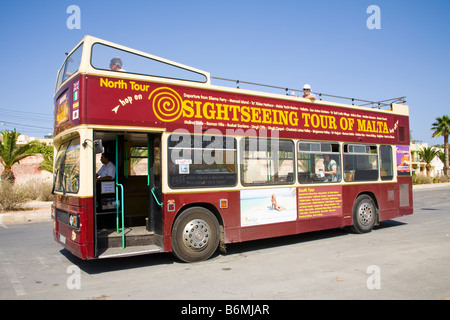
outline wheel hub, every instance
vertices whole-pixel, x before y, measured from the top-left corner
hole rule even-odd
[[[200,219],[196,219],[189,222],[185,227],[183,231],[183,242],[185,246],[189,249],[194,250],[201,250],[205,248],[208,244],[210,237],[210,229],[208,224],[204,220]]]
[[[368,225],[371,223],[373,215],[373,209],[369,204],[365,203],[361,205],[359,212],[359,221],[364,225]]]

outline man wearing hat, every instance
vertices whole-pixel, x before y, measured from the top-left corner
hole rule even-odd
[[[305,84],[303,88],[303,92],[304,92],[303,98],[305,98],[309,99],[314,100],[316,99],[315,95],[311,93],[311,86],[309,84]]]

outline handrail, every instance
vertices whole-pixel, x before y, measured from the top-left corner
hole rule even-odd
[[[311,92],[319,96],[319,100],[322,100],[322,97],[339,98],[337,99],[351,100],[353,106],[355,103],[355,101],[365,103],[359,106],[362,106],[372,105],[372,108],[390,107],[392,103],[402,103],[402,104],[406,103],[406,96],[383,100],[377,101],[373,101],[353,98],[334,95],[326,94],[318,92]],[[257,86],[278,89],[286,91],[286,95],[289,95],[288,91],[298,92],[302,92],[302,89],[295,89],[270,85],[256,83],[237,80],[228,79],[219,77],[210,77],[212,79],[231,82],[235,82],[238,90],[240,84],[247,84]]]
[[[119,233],[119,211],[118,192],[118,187],[122,188],[121,189],[121,200],[120,204],[121,208],[122,232],[122,249],[126,248],[125,247],[125,236],[124,217],[124,188],[122,184],[116,183],[116,217],[117,233]]]
[[[156,186],[155,188],[154,186],[151,190],[151,192],[154,198],[158,205],[159,205],[162,209],[163,205],[158,199],[155,193]]]
[[[116,144],[116,152],[115,156],[116,160],[115,165],[116,171],[115,175],[116,195],[116,223],[117,233],[119,233],[119,205],[121,206],[122,216],[121,214],[122,220],[122,249],[126,248],[125,247],[125,237],[124,216],[124,189],[123,185],[118,183],[118,156],[119,150],[118,133],[116,133],[116,138],[115,136]],[[119,203],[118,188],[119,186],[121,189],[121,200]]]

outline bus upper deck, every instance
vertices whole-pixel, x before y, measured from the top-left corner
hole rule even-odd
[[[396,103],[389,104],[390,108],[384,110],[318,100],[313,101],[288,95],[269,93],[212,85],[210,73],[89,36],[86,36],[82,42],[69,54],[58,74],[55,96],[56,109],[55,122],[55,135],[71,126],[86,124],[145,126],[160,127],[170,131],[180,128],[186,128],[191,131],[194,125],[203,125],[203,130],[213,128],[222,131],[226,129],[256,129],[279,130],[281,137],[301,137],[306,139],[321,140],[328,135],[337,135],[342,137],[344,141],[365,142],[384,142],[392,144],[409,144],[409,132],[407,128],[408,106]],[[111,58],[120,58],[123,64],[120,70],[112,70],[110,64]],[[387,106],[386,102],[371,102],[360,100],[364,105]],[[85,96],[80,96],[82,86],[89,93]]]

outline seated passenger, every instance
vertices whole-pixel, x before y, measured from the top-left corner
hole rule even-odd
[[[324,172],[326,179],[325,181],[337,181],[336,175],[337,173],[337,166],[338,168],[336,161],[330,158],[330,155],[326,154],[324,156],[324,164],[325,168]]]
[[[115,166],[110,160],[110,156],[106,153],[102,153],[101,157],[100,159],[103,165],[102,166],[99,170],[96,175],[97,181],[106,180],[114,180],[115,178],[115,170],[116,170]]]

